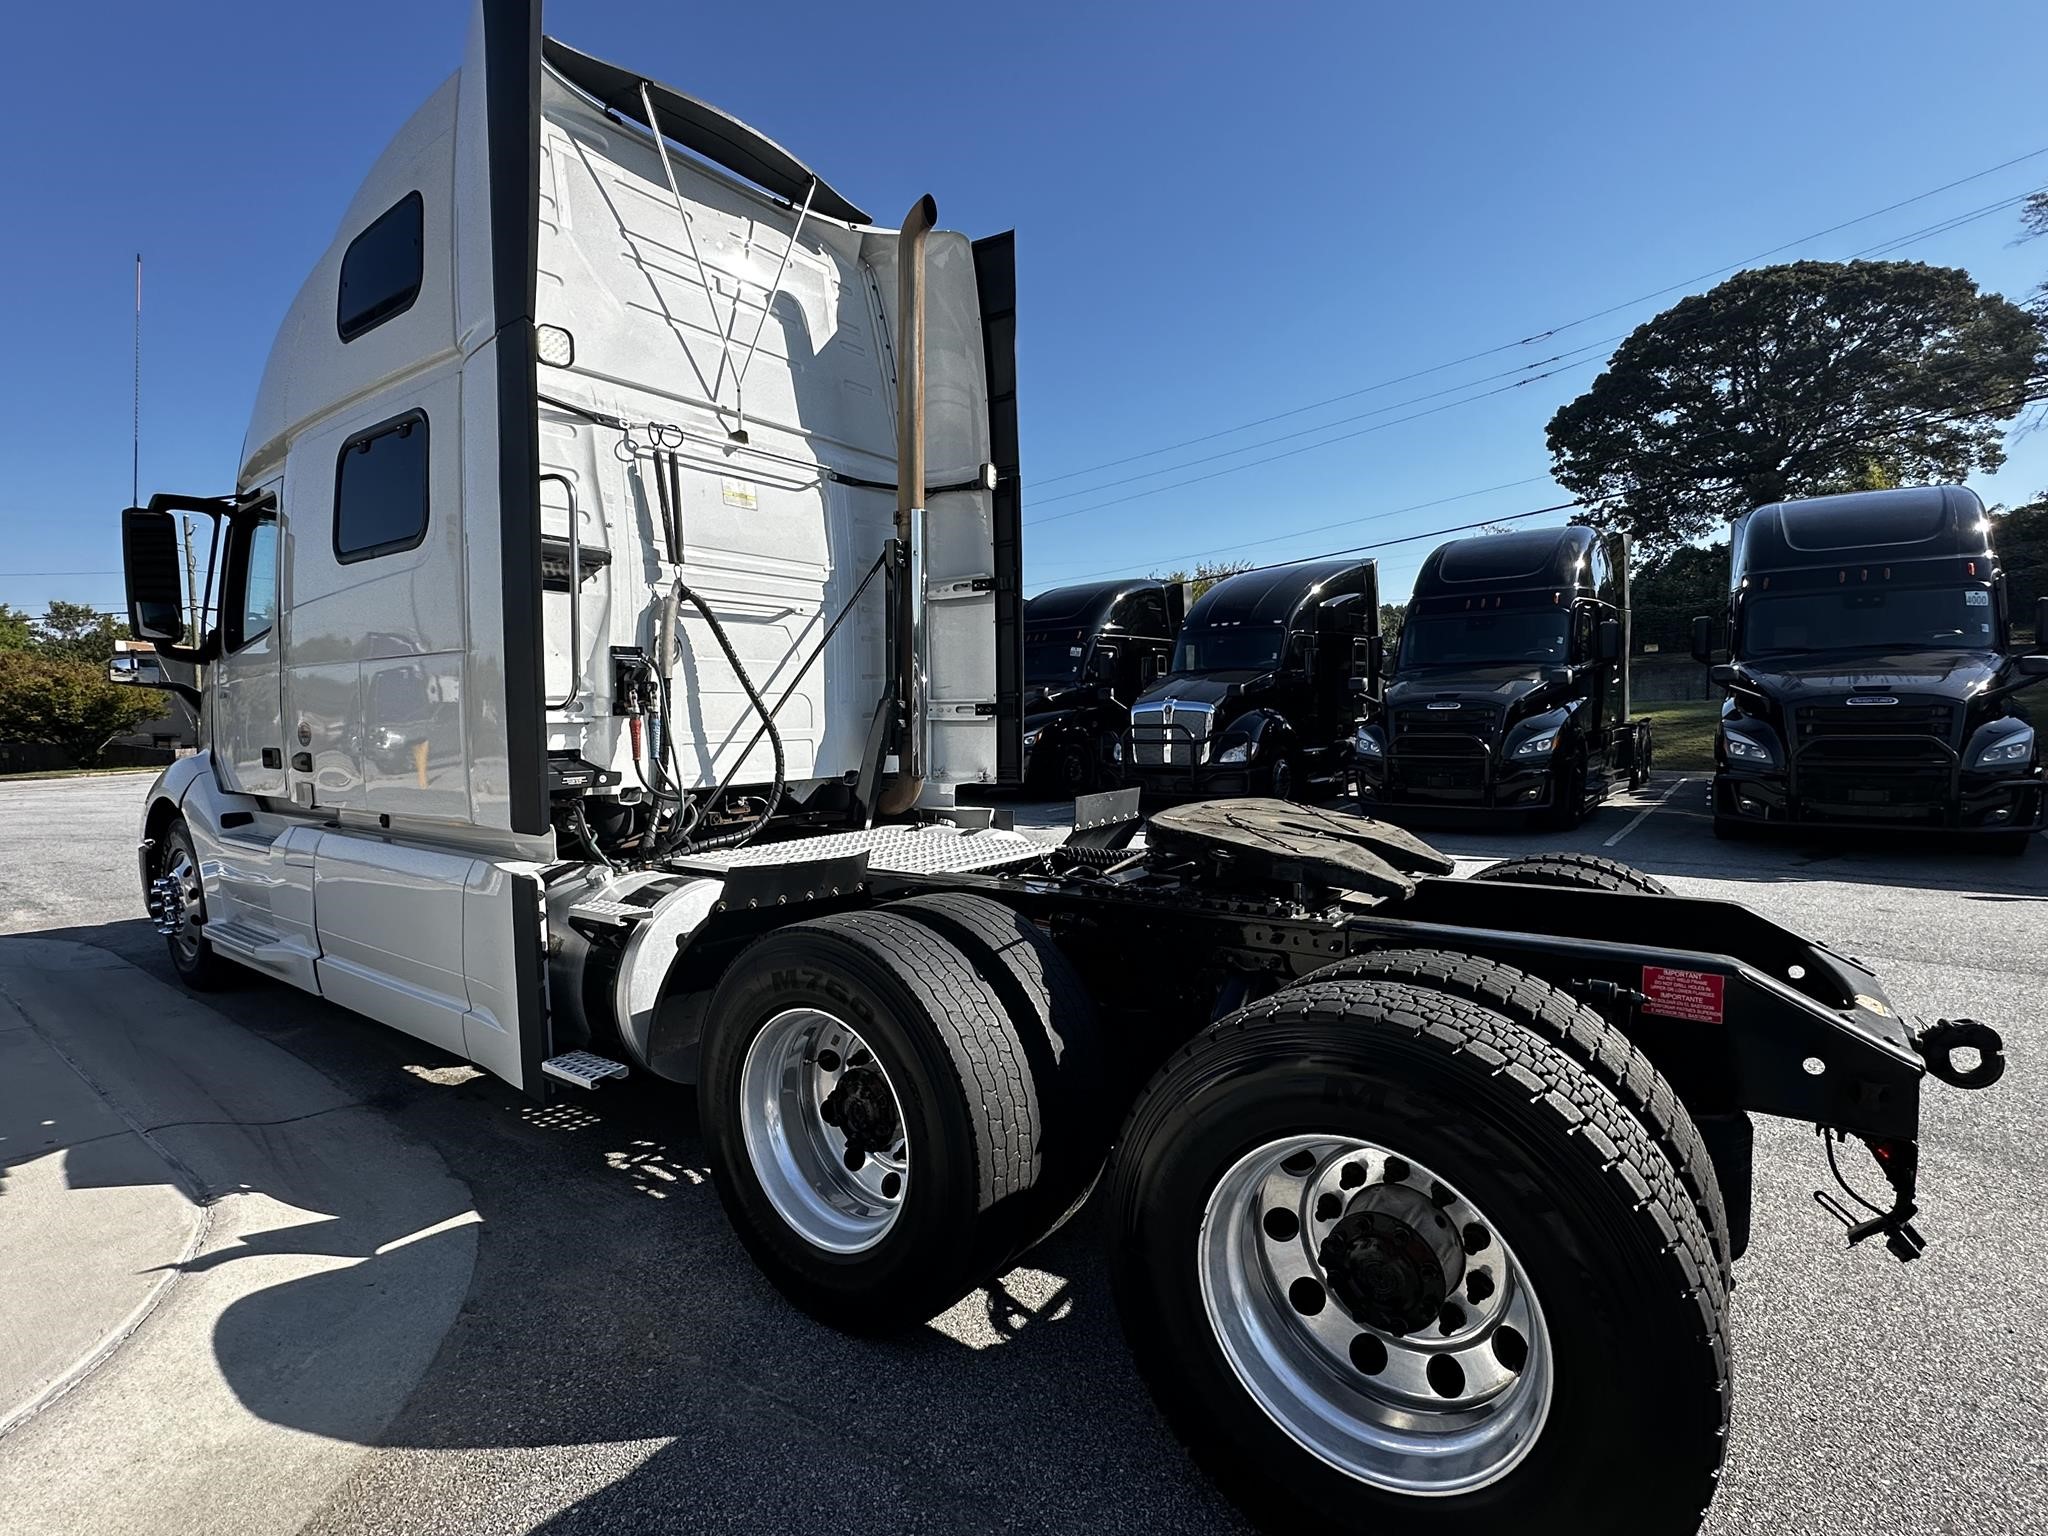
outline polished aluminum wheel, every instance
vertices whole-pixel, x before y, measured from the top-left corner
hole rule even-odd
[[[198,874],[189,845],[180,837],[168,843],[160,860],[157,875],[150,885],[145,903],[155,929],[169,939],[185,962],[197,961],[201,946],[200,922],[195,920],[203,909],[203,899]]]
[[[1298,1135],[1266,1143],[1227,1170],[1210,1197],[1196,1244],[1203,1298],[1214,1334],[1241,1383],[1278,1427],[1319,1459],[1366,1484],[1408,1495],[1446,1495],[1479,1489],[1507,1474],[1537,1442],[1552,1396],[1552,1354],[1541,1308],[1521,1266],[1486,1216],[1425,1166],[1369,1142],[1337,1136]]]
[[[741,1125],[750,1163],[768,1199],[785,1222],[808,1243],[827,1252],[851,1254],[870,1249],[887,1235],[900,1214],[910,1175],[901,1104],[885,1069],[860,1035],[831,1013],[800,1007],[771,1016],[750,1045],[740,1073]]]

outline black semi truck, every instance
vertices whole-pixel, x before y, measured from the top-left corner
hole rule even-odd
[[[1946,486],[1856,493],[1765,505],[1735,520],[1727,622],[1730,659],[1713,670],[1727,690],[1716,740],[1712,804],[1717,835],[1787,824],[1939,829],[1985,839],[2007,852],[2023,854],[2044,821],[2043,768],[2036,734],[2015,694],[2048,675],[2048,654],[2011,655],[2009,605],[1982,503],[1967,487]],[[1693,652],[1711,664],[1714,623],[1704,616],[1694,623]],[[2043,648],[2048,598],[2037,613],[2036,650]]]
[[[1583,526],[1476,537],[1447,543],[1431,553],[1418,574],[1404,622],[1393,681],[1357,729],[1353,745],[1360,801],[1369,811],[1395,814],[1403,808],[1538,814],[1561,826],[1573,826],[1615,786],[1642,784],[1653,755],[1650,725],[1630,717],[1628,561],[1625,540]]]
[[[1131,702],[1168,670],[1185,607],[1185,587],[1143,578],[1060,586],[1030,598],[1024,609],[1024,699],[1023,775],[1029,787],[1072,797],[1117,781]]]
[[[1283,800],[1305,798],[1342,778],[1356,709],[1356,683],[1377,674],[1379,655],[1377,580],[1373,561],[1338,559],[1276,566],[1240,573],[1210,587],[1189,609],[1173,654],[1171,670],[1133,705],[1126,757],[1128,777],[1144,790],[1162,796],[1270,795]]]

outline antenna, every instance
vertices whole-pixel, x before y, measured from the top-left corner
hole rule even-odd
[[[131,457],[131,506],[139,503],[139,435],[141,362],[140,339],[142,304],[142,255],[138,252],[135,257],[135,284],[133,334],[133,391]]]

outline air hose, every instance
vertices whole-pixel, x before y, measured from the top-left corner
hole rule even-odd
[[[678,577],[673,587],[674,598],[689,602],[704,619],[762,724],[772,748],[774,767],[772,786],[762,813],[748,826],[697,842],[689,841],[701,811],[680,822],[658,851],[663,857],[686,845],[693,852],[742,845],[766,826],[778,809],[785,791],[786,771],[783,743],[772,714],[741,662],[721,622],[706,603]],[[673,652],[665,651],[660,655],[665,677]],[[665,719],[663,736],[672,741],[673,733]],[[674,626],[672,619],[664,627],[673,638]]]

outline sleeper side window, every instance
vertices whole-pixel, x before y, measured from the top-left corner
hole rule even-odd
[[[228,590],[224,606],[227,620],[224,641],[227,651],[237,651],[268,634],[274,626],[277,612],[278,526],[274,510],[268,510],[235,529],[228,571]]]
[[[409,309],[419,294],[423,276],[423,196],[416,190],[387,210],[353,239],[342,257],[338,284],[337,327],[340,340],[345,344]]]
[[[338,562],[348,563],[415,548],[424,540],[428,518],[429,428],[425,414],[415,411],[372,428],[347,440],[339,454],[336,471],[334,549]]]

